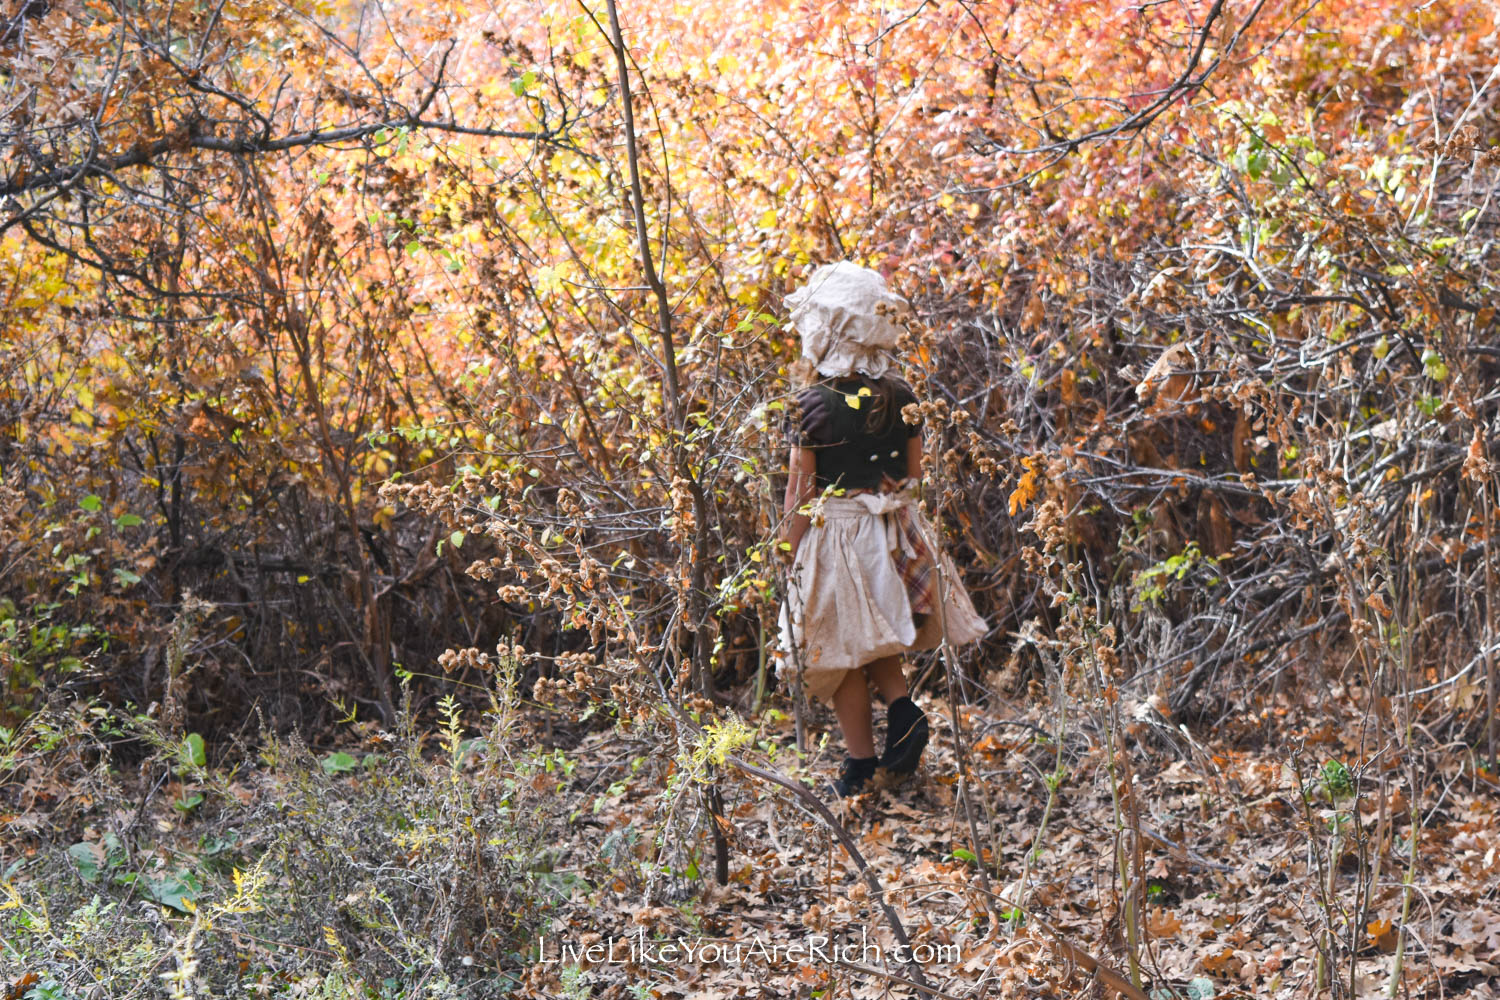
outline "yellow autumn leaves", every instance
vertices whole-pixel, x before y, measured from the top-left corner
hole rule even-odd
[[[872,396],[872,390],[866,386],[862,386],[855,394],[843,394],[844,402],[852,409],[859,410],[862,405],[862,399]]]

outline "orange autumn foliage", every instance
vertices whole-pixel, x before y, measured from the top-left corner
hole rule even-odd
[[[4,587],[20,617],[95,624],[105,634],[10,656],[14,692],[90,662],[112,695],[149,703],[162,678],[139,668],[190,589],[221,605],[205,654],[219,666],[193,711],[254,700],[275,663],[280,711],[296,714],[301,671],[389,713],[396,669],[434,662],[443,648],[506,635],[553,654],[581,644],[655,651],[678,606],[694,606],[687,634],[743,651],[776,594],[763,568],[792,338],[780,323],[780,294],[813,263],[846,256],[881,268],[917,306],[913,375],[941,437],[930,458],[997,627],[1050,615],[1018,582],[1027,511],[1054,505],[1075,542],[1134,578],[1201,541],[1234,565],[1201,572],[1204,593],[1152,593],[1172,622],[1179,664],[1200,639],[1209,578],[1240,580],[1248,611],[1176,687],[1178,708],[1265,637],[1331,614],[1360,642],[1359,608],[1380,606],[1322,574],[1331,549],[1384,550],[1473,571],[1462,509],[1486,481],[1496,224],[1483,182],[1496,161],[1490,4],[1097,3],[927,4],[896,12],[874,4],[638,5],[622,10],[635,83],[646,241],[670,307],[672,347],[665,355],[637,247],[613,58],[602,17],[573,5],[398,4],[376,25],[339,2],[151,8],[62,0],[42,11],[11,3],[0,21],[7,116],[0,128],[0,302],[4,480],[26,513],[7,527]],[[1466,476],[1442,464],[1420,530],[1383,514],[1450,445],[1467,449]],[[459,489],[442,530],[377,489],[395,476]],[[1359,587],[1416,602],[1405,573],[1373,571]],[[1070,476],[1045,480],[1020,455],[1065,458]],[[742,680],[753,657],[714,660],[723,682]],[[682,406],[673,412],[665,370],[680,370]],[[1357,495],[1380,508],[1340,515]]]

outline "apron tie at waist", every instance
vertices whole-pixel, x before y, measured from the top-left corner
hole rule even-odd
[[[908,561],[920,561],[926,556],[928,545],[914,522],[912,513],[915,497],[909,489],[890,492],[868,492],[840,497],[829,497],[812,504],[812,514],[815,520],[820,516],[825,520],[840,520],[874,515],[882,518],[886,531],[888,546],[891,551],[901,553]]]
[[[826,519],[847,518],[891,513],[911,505],[915,499],[910,491],[883,493],[869,492],[843,496],[834,496],[814,502],[811,506],[814,519],[820,514]]]

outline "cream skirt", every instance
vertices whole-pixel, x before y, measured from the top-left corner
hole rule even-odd
[[[829,702],[848,671],[888,655],[937,647],[945,640],[955,646],[984,636],[988,627],[973,606],[952,562],[936,543],[935,533],[908,491],[827,498],[813,504],[812,522],[800,543],[789,575],[788,594],[781,608],[779,658],[784,677],[794,675],[800,664],[807,697]],[[913,619],[918,614],[926,614],[919,629]]]

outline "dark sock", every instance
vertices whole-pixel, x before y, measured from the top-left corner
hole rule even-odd
[[[886,748],[881,760],[881,766],[898,773],[908,773],[916,767],[922,751],[928,742],[929,730],[925,713],[906,695],[892,701],[888,709]]]
[[[913,702],[909,696],[903,696],[892,701],[887,709],[888,733],[892,734],[893,739],[901,737],[917,720],[925,717],[925,713]]]

